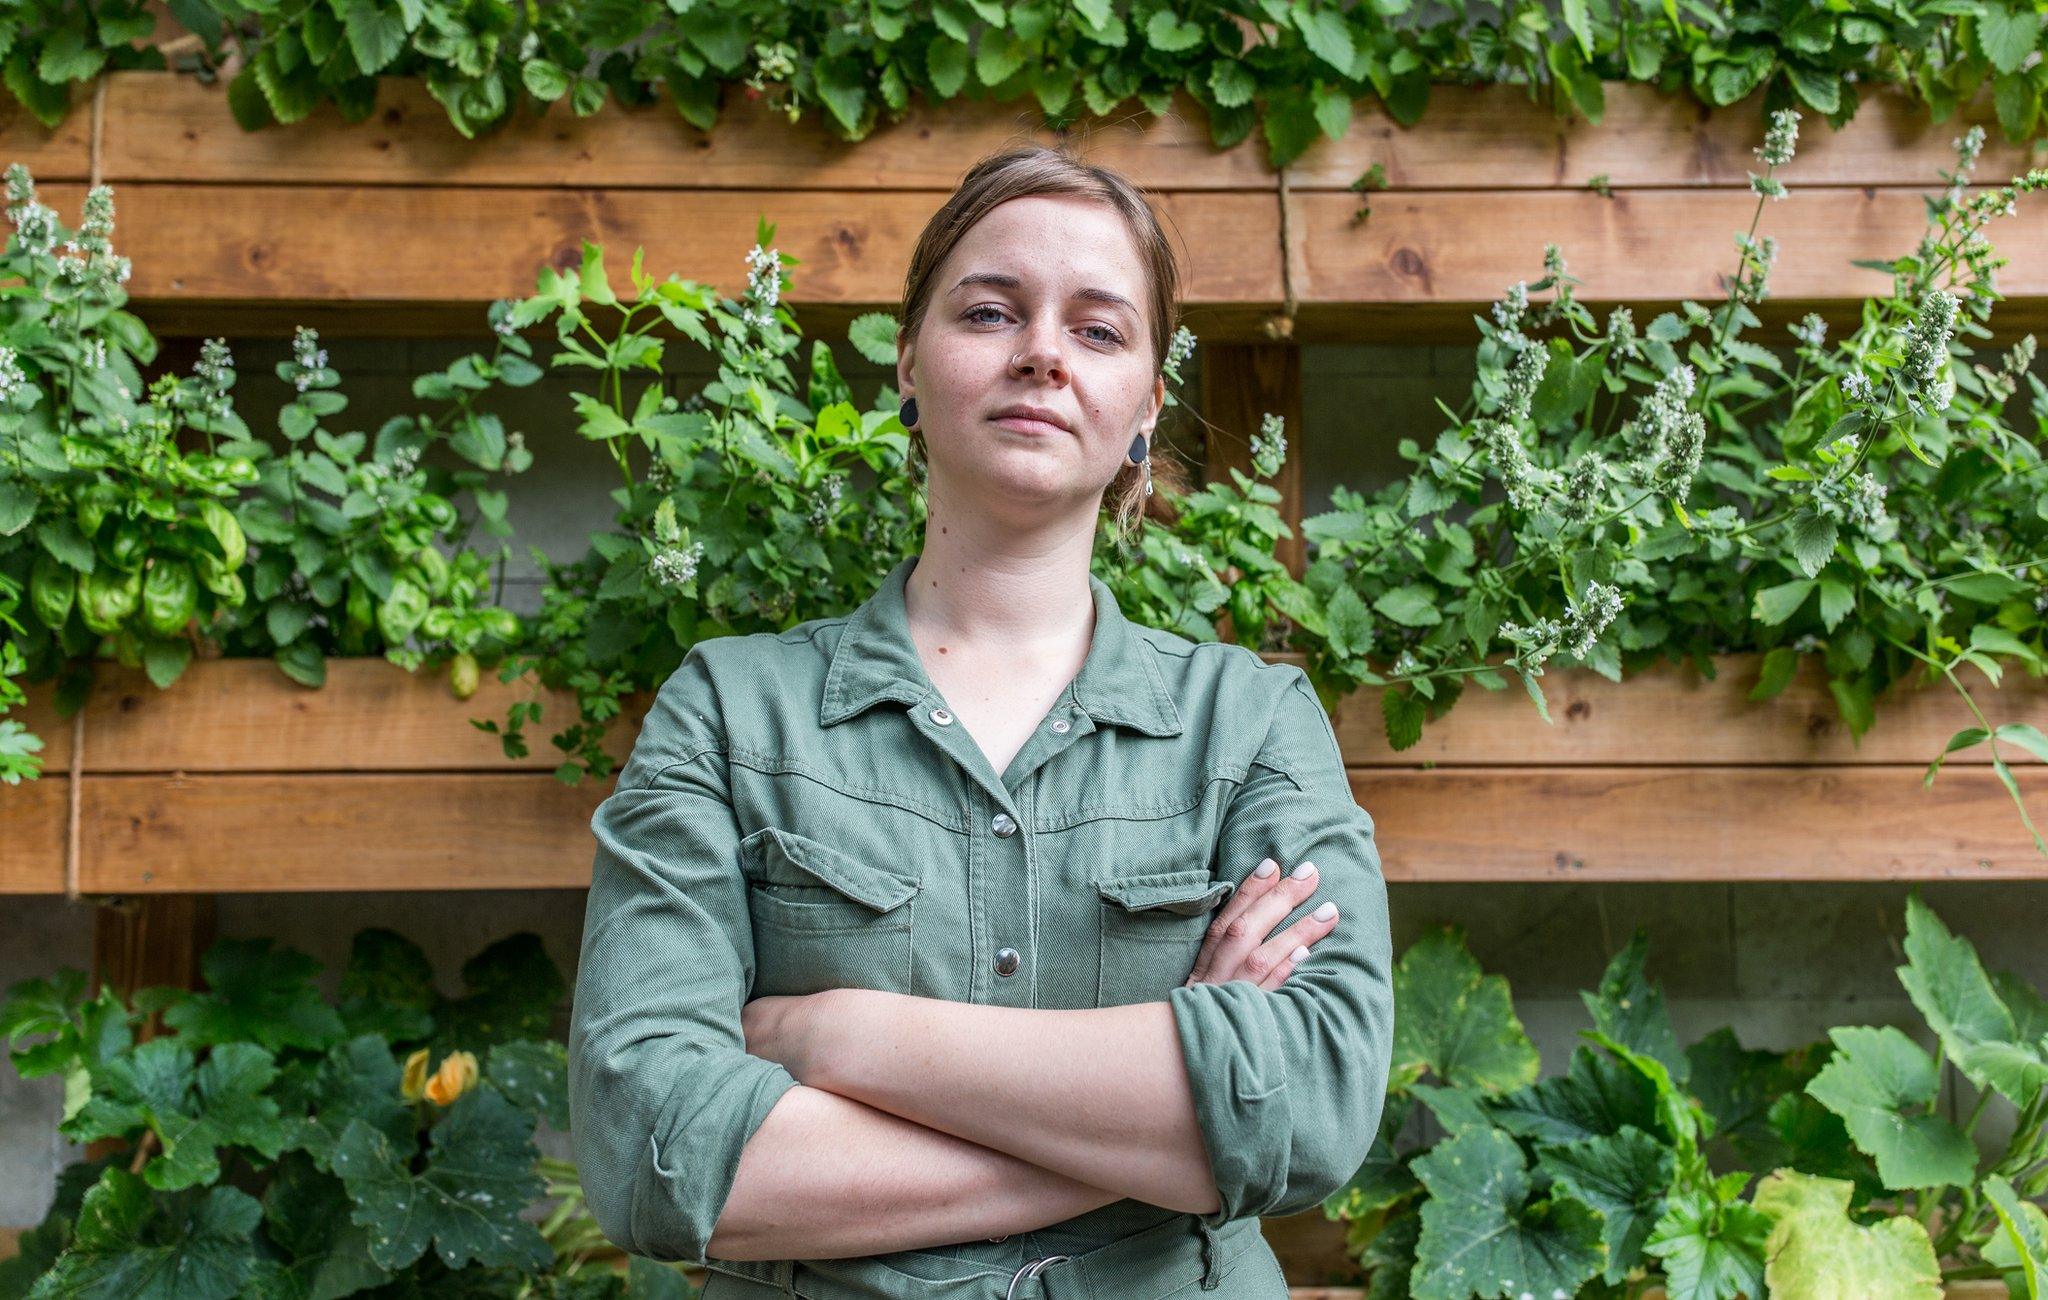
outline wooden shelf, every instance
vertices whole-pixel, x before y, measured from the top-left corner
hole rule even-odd
[[[1471,319],[1516,281],[1541,278],[1544,242],[1559,243],[1582,300],[1660,311],[1682,299],[1715,300],[1756,205],[1747,180],[1763,130],[1759,96],[1714,113],[1638,83],[1611,83],[1602,123],[1560,119],[1516,86],[1437,86],[1418,125],[1403,129],[1375,103],[1363,103],[1343,140],[1320,140],[1281,174],[1268,167],[1259,139],[1217,151],[1191,98],[1156,122],[1138,111],[1047,132],[1029,105],[958,102],[920,109],[856,145],[735,96],[712,133],[697,132],[667,107],[519,115],[479,141],[464,140],[417,81],[386,80],[374,117],[351,125],[327,105],[301,123],[249,133],[235,125],[218,88],[167,72],[110,73],[98,124],[98,176],[117,187],[117,248],[134,260],[134,308],[163,333],[286,332],[301,322],[340,333],[413,334],[478,330],[490,300],[531,294],[539,266],[573,264],[586,237],[606,243],[620,284],[630,250],[645,246],[648,266],[739,292],[758,217],[777,223],[777,245],[800,259],[789,301],[820,334],[862,310],[894,308],[917,233],[970,160],[1010,144],[1067,139],[1152,192],[1185,259],[1190,325],[1209,342],[1267,340],[1266,323],[1293,297],[1293,342],[1470,340]],[[1758,312],[1771,330],[1813,309],[1847,326],[1862,295],[1888,290],[1888,279],[1850,262],[1910,253],[1925,227],[1922,196],[1942,190],[1954,139],[1974,123],[1988,128],[1974,190],[2002,184],[2042,160],[2042,148],[2005,145],[1986,94],[1938,125],[1909,96],[1879,91],[1839,133],[1808,114],[1795,160],[1783,173],[1794,199],[1766,204],[1757,232],[1780,241],[1771,297]],[[2048,325],[2048,205],[2031,195],[1989,231],[2001,256],[1999,338]],[[78,111],[54,133],[21,114],[0,121],[0,145],[33,169],[50,202],[74,222],[94,160],[90,112]],[[1378,161],[1391,188],[1356,194],[1349,186]],[[1586,186],[1605,174],[1611,198]]]
[[[1815,661],[1775,700],[1750,703],[1759,656],[1720,656],[1711,682],[1686,665],[1658,665],[1617,684],[1585,669],[1552,669],[1542,678],[1554,725],[1544,724],[1522,690],[1472,690],[1409,751],[1386,748],[1375,689],[1344,698],[1332,716],[1358,801],[1373,814],[1388,879],[1395,881],[1812,881],[2048,878],[1983,748],[1952,755],[1930,789],[1921,774],[1968,714],[1947,686],[1898,691],[1878,702],[1878,724],[1855,745],[1838,722]],[[85,709],[78,886],[85,894],[584,887],[590,866],[588,819],[614,781],[565,785],[552,775],[560,757],[546,738],[575,713],[572,695],[550,692],[527,759],[505,760],[496,738],[468,725],[531,693],[491,677],[470,701],[453,699],[442,679],[370,659],[332,661],[326,688],[302,689],[264,660],[201,660],[168,692],[109,664]],[[73,723],[57,718],[45,687],[33,689],[21,720],[45,741],[43,777],[0,791],[0,893],[63,893]],[[1992,721],[2048,718],[2048,681],[2009,675],[2002,690],[1972,682]],[[623,763],[652,697],[630,696],[606,748]],[[2041,765],[2013,750],[2032,817],[2048,823]]]

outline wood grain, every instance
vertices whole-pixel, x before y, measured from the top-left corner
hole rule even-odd
[[[1771,703],[1748,702],[1756,656],[1722,656],[1711,682],[1687,666],[1659,665],[1617,685],[1587,670],[1550,670],[1543,679],[1556,725],[1545,726],[1521,690],[1472,691],[1410,751],[1386,750],[1371,689],[1341,701],[1334,721],[1358,802],[1372,814],[1386,878],[1397,881],[1564,880],[1578,881],[2019,879],[2048,877],[1982,747],[1952,755],[1930,789],[1923,768],[1968,716],[1946,687],[1904,691],[1879,705],[1880,725],[1854,746],[1836,720],[1816,664]],[[333,663],[329,688],[309,691],[283,679],[267,661],[201,660],[168,692],[111,665],[86,706],[80,888],[95,893],[357,889],[584,888],[591,862],[588,818],[613,782],[560,783],[548,736],[573,706],[566,695],[552,695],[526,759],[510,760],[469,719],[501,714],[520,689],[492,681],[470,701],[453,700],[441,681],[374,659]],[[61,893],[70,732],[35,688],[23,718],[48,744],[44,777],[0,792],[0,893]],[[2048,719],[2048,682],[2020,677],[1978,696],[1993,721]],[[2008,751],[2036,824],[2048,824],[2040,762]],[[652,698],[629,696],[606,750],[623,763]]]

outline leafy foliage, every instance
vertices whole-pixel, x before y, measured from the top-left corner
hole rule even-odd
[[[1937,1298],[1943,1267],[1970,1276],[2001,1272],[2032,1300],[2048,1271],[2048,1217],[2037,1202],[2048,1190],[2048,1085],[2019,1098],[2018,1123],[2002,1151],[1980,1153],[1972,1135],[1983,1103],[2009,1075],[1969,1076],[1979,1099],[1962,1127],[1939,1117],[1934,1059],[1898,1028],[1836,1027],[1827,1042],[1786,1053],[1744,1048],[1725,1027],[1680,1050],[1659,990],[1647,975],[1647,938],[1638,932],[1613,958],[1585,1004],[1594,1022],[1563,1073],[1543,1079],[1500,977],[1483,975],[1456,930],[1425,933],[1396,963],[1396,1043],[1383,1128],[1358,1176],[1324,1203],[1326,1215],[1347,1221],[1347,1243],[1367,1274],[1368,1296],[1435,1300],[1535,1296],[1631,1296],[1660,1283],[1672,1300],[1755,1300],[1762,1296]],[[1953,1013],[1978,959],[1968,940],[1951,934],[1915,892],[1908,900],[1907,985],[1950,990],[1943,1004]],[[2039,996],[2013,976],[1998,979],[1999,1005],[2028,1008],[2011,1023],[2018,1042]],[[1521,1085],[1503,1089],[1498,1075],[1457,1063],[1523,1059],[1531,1064]],[[1432,1143],[1405,1142],[1419,1099],[1445,1134]]]
[[[688,1296],[688,1285],[676,1271],[641,1259],[625,1276],[588,1262],[605,1241],[583,1205],[573,1166],[538,1155],[536,1121],[567,1128],[565,1047],[548,1032],[566,983],[530,933],[491,944],[464,965],[465,996],[442,997],[423,952],[396,932],[371,928],[356,936],[338,1009],[319,997],[313,959],[265,940],[221,940],[204,955],[205,990],[144,989],[127,1003],[105,989],[89,997],[77,970],[15,984],[0,1003],[0,1026],[19,1074],[64,1076],[66,1105],[59,1132],[74,1142],[110,1140],[126,1148],[65,1169],[46,1222],[24,1236],[19,1257],[0,1264],[0,1298],[132,1297],[306,1300],[426,1293],[513,1297]],[[539,1226],[523,1212],[550,1202],[554,1212]],[[166,1032],[136,1041],[158,1010]],[[388,997],[396,1010],[373,1014],[365,999]],[[478,1071],[470,1048],[488,1049],[488,1068]]]
[[[494,474],[523,471],[532,457],[469,397],[491,382],[528,383],[540,373],[525,359],[526,341],[502,335],[494,358],[474,354],[415,382],[415,393],[451,404],[442,415],[393,418],[371,436],[322,427],[348,404],[312,330],[301,330],[278,373],[298,394],[277,415],[284,448],[254,436],[232,404],[233,362],[223,341],[207,340],[191,377],[166,372],[144,381],[158,344],[125,306],[129,260],[113,252],[113,192],[92,186],[78,230],[63,228],[20,163],[6,169],[7,212],[14,229],[0,263],[0,431],[0,676],[57,681],[56,705],[66,717],[84,702],[100,657],[143,668],[155,686],[169,687],[201,651],[272,658],[296,682],[321,685],[327,656],[381,654],[408,669],[444,661],[473,678],[477,655],[493,659],[522,634],[512,612],[485,604],[487,560],[460,543],[468,528],[455,503],[470,496],[487,531],[510,535]],[[12,783],[37,774],[39,741],[15,722],[0,719],[0,779]],[[421,455],[441,444],[476,468],[423,466]],[[19,688],[0,681],[0,710],[20,701]]]
[[[1854,115],[1866,84],[1888,82],[1925,101],[1938,121],[1987,83],[2008,138],[2026,139],[2039,118],[2042,82],[2028,67],[2044,39],[2038,11],[1980,2],[1858,5],[1789,14],[1769,5],[1669,6],[1656,13],[1569,0],[1562,7],[1429,10],[1284,0],[1209,0],[1179,5],[978,0],[873,5],[851,13],[817,3],[678,5],[648,0],[519,7],[355,0],[299,8],[225,0],[177,0],[171,13],[204,47],[179,63],[228,80],[228,105],[244,127],[301,120],[325,101],[358,123],[376,111],[378,77],[418,77],[464,135],[476,135],[521,109],[566,100],[575,114],[666,100],[690,124],[709,130],[730,91],[763,102],[794,120],[813,112],[844,138],[859,140],[918,100],[1032,100],[1055,126],[1135,100],[1158,115],[1183,91],[1201,105],[1219,147],[1260,132],[1274,164],[1290,162],[1321,137],[1341,137],[1360,98],[1373,95],[1404,126],[1421,117],[1433,83],[1520,83],[1563,115],[1603,116],[1607,80],[1646,81],[1719,107],[1762,90],[1766,110],[1800,104],[1839,123]],[[110,67],[165,67],[150,12],[127,0],[85,14],[46,0],[9,11],[4,85],[50,126],[69,112],[73,86]]]

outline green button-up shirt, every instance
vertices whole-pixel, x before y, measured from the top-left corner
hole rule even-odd
[[[1388,913],[1372,818],[1354,800],[1331,725],[1304,672],[1230,643],[1201,643],[1127,620],[1102,579],[1090,574],[1096,622],[1084,666],[1000,775],[930,683],[908,632],[904,596],[911,556],[852,614],[698,643],[658,691],[615,789],[592,817],[596,849],[568,1044],[573,1140],[588,1203],[607,1237],[634,1254],[702,1263],[745,1145],[795,1079],[782,1064],[745,1052],[740,1010],[751,997],[862,987],[992,1005],[1070,1009],[1166,1000],[1174,1017],[1221,1206],[1205,1223],[1305,1211],[1345,1184],[1363,1161],[1381,1116],[1393,1031]],[[1318,889],[1282,925],[1330,899],[1342,909],[1338,925],[1276,990],[1241,981],[1184,985],[1215,911],[1261,858],[1318,864]],[[943,1255],[996,1268],[1045,1250],[1080,1254],[1181,1213],[1128,1198],[1018,1238],[867,1257],[872,1295],[918,1295],[906,1257]]]

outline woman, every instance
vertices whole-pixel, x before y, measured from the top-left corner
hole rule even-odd
[[[590,1206],[607,1236],[630,1252],[708,1265],[707,1298],[1285,1298],[1286,1284],[1257,1217],[1308,1210],[1355,1174],[1378,1128],[1391,1049],[1390,934],[1372,820],[1353,800],[1331,725],[1300,668],[1130,623],[1089,565],[1105,490],[1126,523],[1143,507],[1178,295],[1174,258],[1148,205],[1123,178],[1051,150],[1031,147],[983,159],[924,230],[908,279],[897,367],[903,419],[929,468],[925,543],[852,615],[698,643],[659,691],[616,789],[592,818],[597,843],[569,1046],[574,1142]]]

